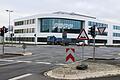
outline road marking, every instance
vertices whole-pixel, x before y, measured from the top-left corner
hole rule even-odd
[[[34,62],[36,63],[40,64],[38,63],[43,64],[52,64],[48,62]]]
[[[60,66],[58,65],[63,66],[66,64],[60,63],[54,65],[56,65]]]
[[[16,80],[26,77],[33,75],[31,74],[26,74],[16,77],[15,77],[7,80]]]
[[[4,66],[13,64],[20,63],[18,62],[14,62],[10,63],[0,64],[0,66]]]
[[[32,63],[32,61],[15,61],[18,62],[23,62],[28,63]]]
[[[22,60],[24,61],[20,60],[12,60],[4,59],[0,59],[0,61],[12,62],[19,63],[23,63],[21,62],[26,63],[31,63],[44,64],[48,64],[48,65],[53,63],[48,62],[44,62],[36,61],[26,61]],[[66,64],[61,63],[58,63],[53,65],[61,65],[61,66]],[[8,64],[1,64],[4,65],[10,65]],[[12,64],[11,62],[10,64]]]
[[[40,62],[28,61],[16,60],[10,60],[4,59],[0,59],[0,61],[12,62],[16,62],[20,63],[21,62],[28,63],[32,63],[45,64],[52,64],[48,62]]]
[[[11,62],[15,60],[10,60],[4,59],[0,59],[0,61],[6,61]]]

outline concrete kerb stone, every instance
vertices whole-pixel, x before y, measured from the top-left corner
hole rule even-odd
[[[59,79],[86,79],[100,77],[104,77],[111,76],[120,75],[120,67],[112,65],[105,64],[101,63],[90,62],[86,62],[86,64],[90,65],[89,66],[87,70],[76,70],[76,67],[75,69],[76,64],[72,64],[66,65],[58,68],[52,69],[54,70],[49,71],[46,73],[47,75],[48,76]]]

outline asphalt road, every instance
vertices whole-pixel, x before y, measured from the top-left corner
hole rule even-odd
[[[65,59],[65,48],[66,48],[70,47],[75,48],[75,53],[77,57],[77,60],[79,60],[81,59],[82,51],[82,47],[78,46],[67,46],[47,45],[42,45],[32,46],[28,45],[26,50],[27,52],[31,52],[34,54],[31,56],[11,56],[1,57],[0,60],[0,80],[57,80],[46,76],[44,76],[44,72],[45,72],[56,67],[62,66],[62,65],[66,64]],[[118,59],[119,60],[114,60],[110,61],[108,60],[102,62],[107,62],[108,64],[112,64],[119,65],[120,54],[120,50],[119,48],[109,47],[97,47],[96,50],[96,57],[99,58],[113,59],[114,58]],[[5,47],[5,53],[10,53],[21,52],[22,50],[21,46],[16,46],[18,47]],[[85,59],[90,58],[92,57],[93,49],[92,47],[88,47],[88,46],[84,48],[84,57]],[[93,79],[89,79],[92,80],[120,80],[120,77],[118,76],[114,76],[116,77],[105,78]],[[0,51],[2,55],[2,46],[0,46]]]

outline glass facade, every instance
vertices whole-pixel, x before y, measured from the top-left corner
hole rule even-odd
[[[25,29],[16,29],[15,28],[14,33],[18,34],[16,33],[34,33],[35,32],[35,28],[27,28]]]
[[[108,32],[103,32],[101,35],[98,31],[94,32],[98,35],[103,36],[108,36]],[[88,34],[90,35],[90,30],[88,30]]]
[[[62,33],[63,31],[64,30],[68,32],[69,33],[79,33],[81,28],[83,27],[82,24],[83,26],[83,21],[77,20],[68,19],[60,18],[44,18],[40,19],[41,21],[41,32],[49,32]]]
[[[120,33],[113,33],[113,36],[116,37],[120,37]]]
[[[26,25],[30,24],[34,24],[35,23],[35,19],[28,19],[30,20],[26,20],[14,22],[14,25],[17,26]]]
[[[120,26],[113,25],[113,29],[116,30],[120,30]]]
[[[101,23],[90,21],[88,21],[88,26],[92,26],[96,25],[96,27],[104,27],[108,28],[108,24]]]
[[[113,44],[120,44],[120,40],[113,40]]]
[[[22,42],[22,41],[29,42],[34,42],[35,40],[35,38],[33,37],[13,37],[13,41],[17,41]],[[12,38],[6,37],[6,41],[10,41],[8,40],[12,41]]]

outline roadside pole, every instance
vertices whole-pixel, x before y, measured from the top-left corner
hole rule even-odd
[[[82,50],[82,62],[84,59],[84,43],[85,43],[83,39]]]
[[[24,42],[22,45],[23,51],[24,54],[26,50],[26,44]]]
[[[93,61],[95,61],[95,42],[96,32],[95,28],[96,30],[96,25],[93,25],[95,26],[88,28],[90,29],[90,33],[93,39]]]
[[[89,39],[88,35],[87,35],[85,30],[83,29],[81,29],[80,33],[77,38],[77,39],[82,40],[82,48],[81,61],[80,62],[82,66],[82,61],[84,61],[84,49],[85,45],[83,44],[85,44],[85,40],[88,40]]]
[[[34,39],[35,37],[34,41],[35,39],[35,46],[36,44],[36,39],[37,41],[36,36],[36,34],[34,34]]]
[[[9,32],[8,31],[8,27],[7,29],[4,25],[1,29],[1,35],[3,38],[3,42],[2,40],[3,45],[2,50],[3,54],[5,54],[4,52],[5,42],[4,44],[4,39],[5,33]]]
[[[4,35],[3,38],[3,51],[2,49],[4,55],[4,44],[5,46],[4,41]]]
[[[4,48],[5,42],[4,44],[4,39],[5,27],[3,25],[2,29],[3,29],[2,35],[3,33],[2,37],[3,35],[3,47],[2,50],[4,56],[5,52],[4,54]]]
[[[95,61],[95,36],[93,39],[93,44],[94,42],[93,47],[93,61]]]
[[[84,49],[85,45],[84,44],[85,44],[85,40],[89,40],[89,38],[85,30],[86,29],[81,29],[80,33],[77,38],[77,39],[82,40],[83,43],[82,44],[82,52],[81,56],[82,56],[80,61],[80,65],[78,65],[77,64],[76,69],[81,70],[86,70],[88,67],[89,66],[83,63],[84,59]]]
[[[13,34],[14,36],[13,32],[13,30],[11,36],[12,40],[11,41],[13,47]]]

